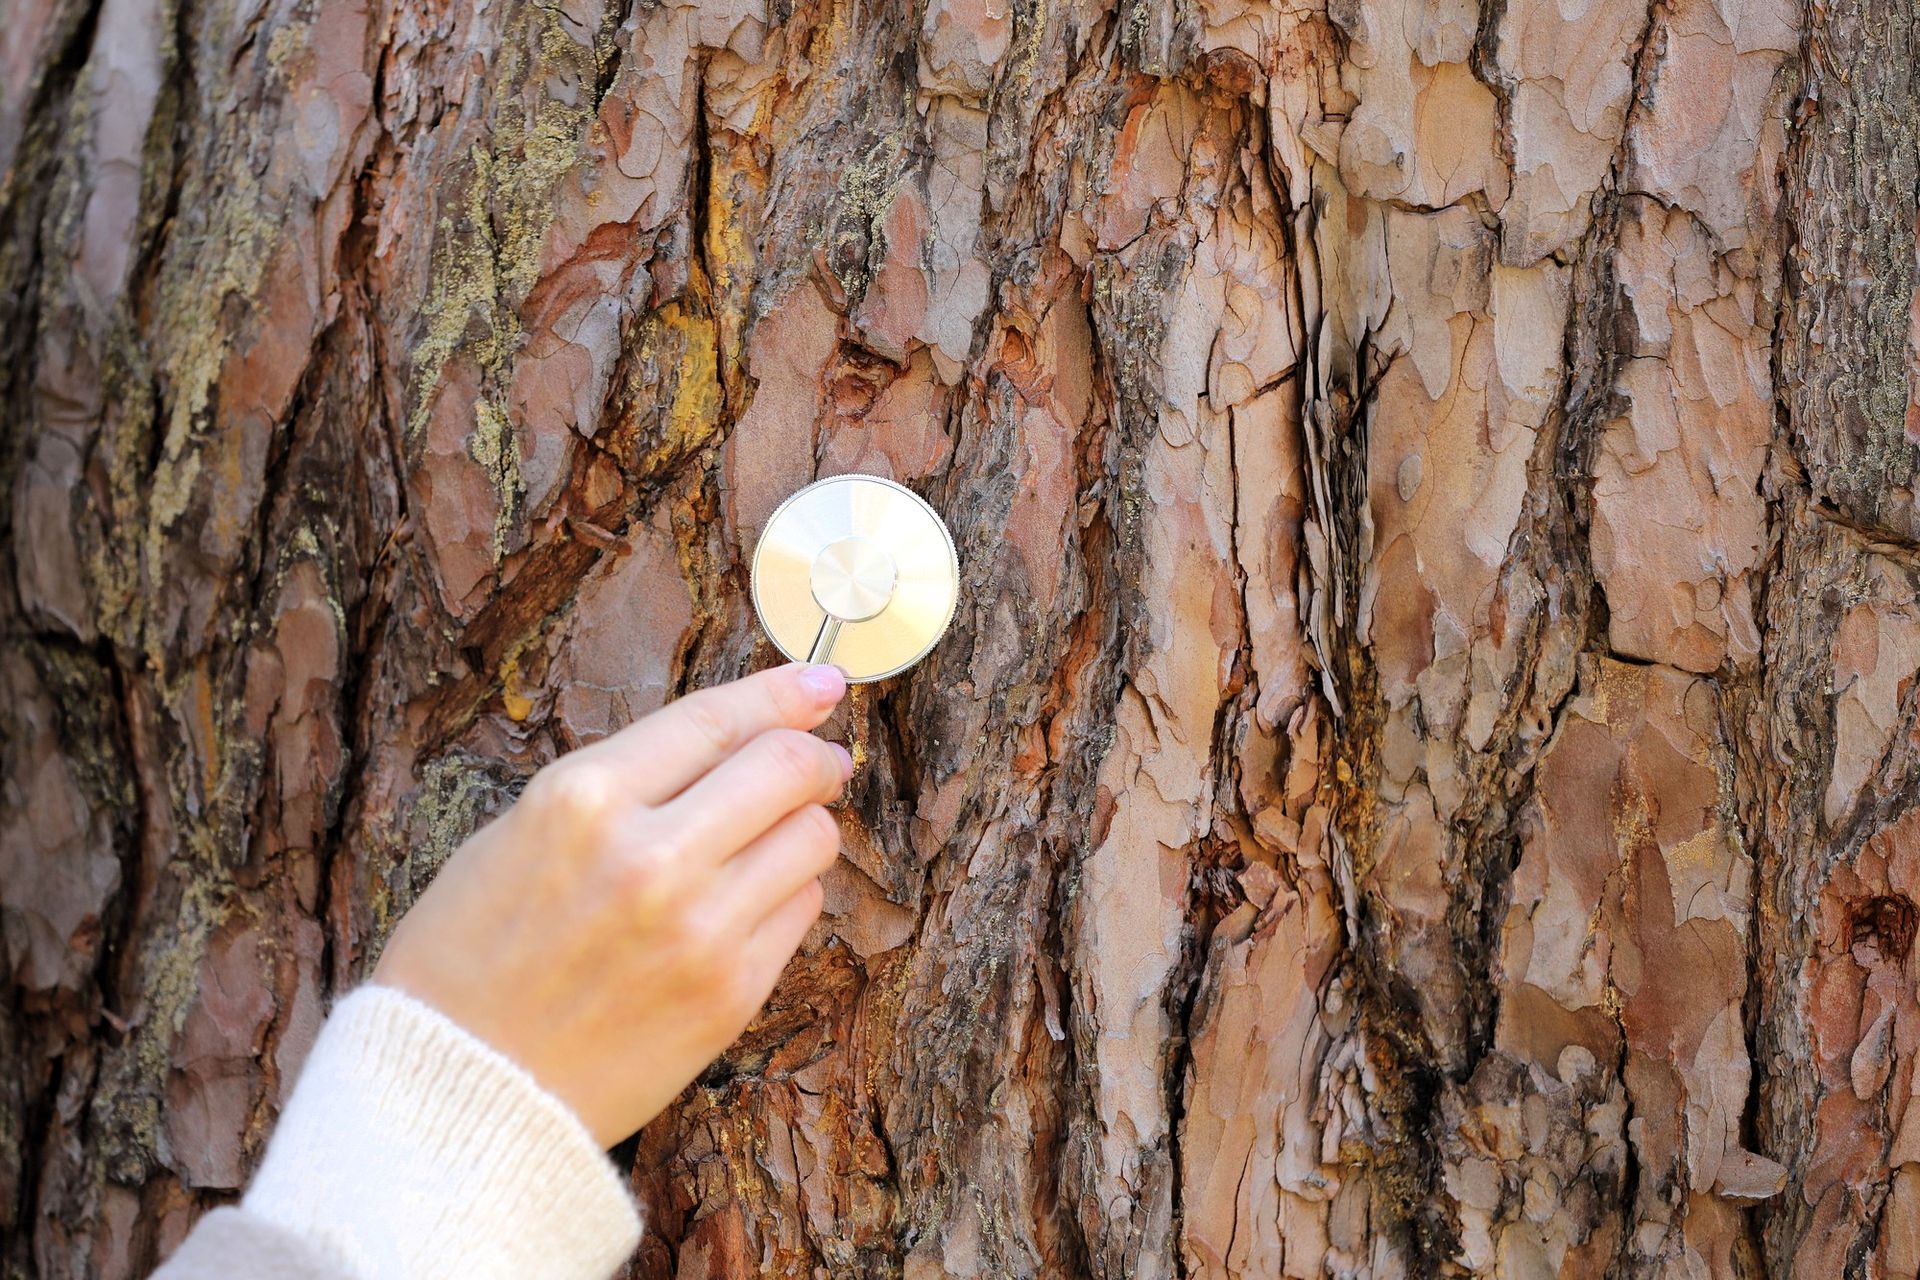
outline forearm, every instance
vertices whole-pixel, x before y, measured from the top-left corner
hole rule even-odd
[[[544,1276],[564,1280],[602,1280],[632,1251],[639,1237],[639,1214],[610,1163],[575,1116],[519,1067],[420,1002],[391,989],[369,986],[341,1001],[316,1044],[269,1144],[264,1162],[239,1208],[208,1216],[154,1280],[201,1280],[243,1274],[338,1280]]]

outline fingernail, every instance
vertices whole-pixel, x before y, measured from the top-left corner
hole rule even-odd
[[[819,664],[808,667],[802,674],[802,679],[821,701],[836,701],[844,694],[846,687],[845,675],[838,667],[831,664]]]
[[[843,775],[850,778],[853,772],[854,766],[852,756],[846,747],[839,743],[829,743],[839,755],[841,759]]]

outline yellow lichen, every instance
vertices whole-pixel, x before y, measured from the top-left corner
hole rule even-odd
[[[577,161],[589,116],[582,106],[543,97],[528,124],[505,112],[486,147],[476,144],[469,152],[471,171],[459,227],[443,217],[431,292],[425,311],[430,320],[429,334],[415,350],[414,366],[418,373],[437,373],[438,365],[456,350],[463,349],[485,367],[494,367],[507,352],[500,345],[507,337],[498,321],[512,318],[512,309],[538,279],[539,255],[553,217],[555,188]],[[556,43],[550,30],[541,42],[542,57],[531,69],[503,65],[502,80],[541,83],[570,69],[560,49],[583,52],[563,31]],[[487,334],[470,344],[459,341],[475,307],[490,312]]]
[[[294,22],[284,25],[275,31],[267,50],[267,59],[270,66],[280,70],[296,51],[307,46],[309,27],[305,23]]]
[[[536,106],[531,123],[524,125],[510,116],[495,133],[494,158],[509,179],[491,193],[502,211],[499,256],[502,282],[516,304],[539,278],[540,255],[554,214],[554,192],[578,161],[592,116],[585,106],[544,95]],[[547,22],[539,41],[539,56],[529,74],[528,83],[542,85],[553,79],[571,80],[582,97],[599,74],[593,48],[576,43],[554,10],[543,9]]]
[[[185,879],[174,920],[168,928],[156,931],[144,957],[142,992],[145,1014],[134,1033],[130,1051],[109,1064],[93,1105],[105,1131],[102,1143],[110,1169],[123,1178],[136,1178],[160,1148],[160,1096],[172,1067],[173,1046],[201,989],[200,969],[209,939],[232,909],[231,885],[223,876],[198,875]]]
[[[416,435],[426,422],[442,367],[457,350],[463,350],[483,368],[493,369],[503,360],[496,307],[499,291],[487,197],[493,162],[487,150],[475,146],[469,154],[473,170],[465,196],[464,229],[458,231],[452,218],[443,216],[438,225],[439,240],[429,293],[421,312],[428,328],[412,355],[414,407],[408,419],[408,435]],[[484,323],[484,333],[470,340],[466,336],[477,315]]]
[[[474,402],[474,429],[469,441],[469,454],[485,469],[499,497],[492,548],[496,564],[504,557],[507,536],[512,527],[515,510],[523,487],[520,474],[521,457],[517,435],[506,412],[489,400],[483,398]]]
[[[202,461],[192,442],[207,413],[228,352],[229,338],[225,316],[228,297],[254,298],[267,265],[279,219],[263,207],[264,199],[250,170],[240,167],[220,173],[217,188],[211,178],[190,181],[189,206],[211,208],[211,226],[199,241],[203,253],[184,255],[163,272],[157,310],[166,317],[155,362],[167,371],[170,394],[159,455],[148,490],[142,551],[149,592],[158,585],[168,562],[166,532],[189,509]],[[155,632],[146,636],[147,655],[156,668],[163,666],[162,637]]]
[[[499,497],[493,548],[496,563],[503,557],[522,491],[519,444],[512,423],[496,401],[512,377],[511,363],[523,332],[518,309],[538,280],[559,186],[578,163],[592,124],[591,92],[612,46],[603,30],[586,45],[574,38],[557,10],[541,8],[530,60],[522,41],[505,42],[497,81],[503,88],[490,139],[469,149],[470,172],[459,218],[440,218],[428,297],[421,311],[427,329],[413,351],[407,432],[415,437],[426,424],[447,363],[458,354],[474,361],[486,389],[474,403],[474,433],[468,451],[485,467]],[[530,113],[515,108],[524,93],[537,95]]]

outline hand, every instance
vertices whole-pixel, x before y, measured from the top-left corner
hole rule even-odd
[[[515,1061],[577,1113],[602,1145],[612,1146],[659,1113],[755,1016],[823,904],[819,877],[839,853],[838,822],[822,804],[840,793],[853,767],[845,749],[810,735],[845,693],[844,676],[834,667],[794,664],[689,695],[598,743],[572,753],[537,773],[515,807],[467,840],[400,923],[376,966],[373,980],[412,993]]]

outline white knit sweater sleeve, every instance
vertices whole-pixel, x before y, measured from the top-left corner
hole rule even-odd
[[[603,1280],[636,1248],[641,1217],[614,1167],[573,1112],[514,1063],[425,1004],[391,988],[366,985],[339,1002],[314,1046],[242,1205],[243,1211],[304,1239],[323,1257],[356,1280],[483,1279],[538,1276],[559,1280]]]

